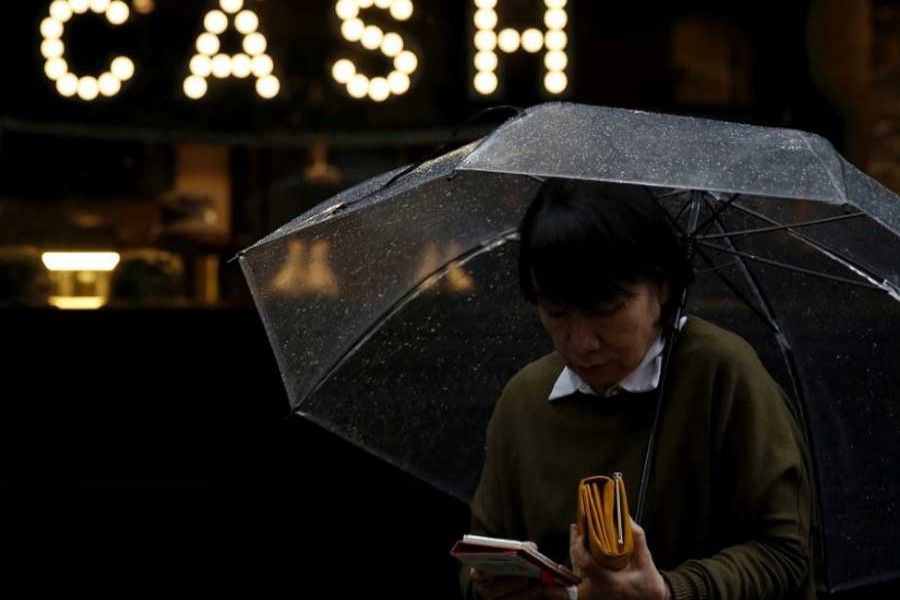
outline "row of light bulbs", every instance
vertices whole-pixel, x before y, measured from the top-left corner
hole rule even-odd
[[[220,0],[220,10],[210,10],[204,17],[203,22],[205,31],[198,36],[195,46],[196,52],[189,62],[190,75],[184,80],[183,89],[186,96],[191,99],[196,100],[205,96],[208,90],[207,78],[211,75],[222,80],[232,76],[242,79],[252,76],[256,78],[255,88],[258,95],[266,99],[274,98],[280,92],[280,80],[273,74],[274,62],[270,56],[265,53],[268,43],[264,35],[258,31],[259,23],[259,16],[253,10],[243,10],[243,0]],[[243,35],[242,48],[244,52],[232,55],[220,53],[221,45],[218,36],[227,30],[229,22],[229,15],[233,15],[234,25],[237,31]]]
[[[521,32],[511,28],[506,28],[497,33],[498,16],[496,10],[497,0],[474,0],[475,8],[473,19],[476,31],[474,38],[476,52],[473,61],[476,72],[473,83],[478,94],[489,95],[497,91],[499,81],[496,74],[498,63],[497,49],[510,54],[521,49],[529,53],[536,53],[545,48],[544,64],[546,71],[543,84],[546,90],[552,94],[561,94],[566,90],[568,83],[566,72],[568,61],[566,50],[568,39],[565,30],[568,20],[568,15],[565,9],[566,0],[545,0],[544,24],[546,28],[544,32],[535,28],[528,28]]]
[[[377,25],[367,25],[359,16],[360,10],[373,7],[388,11],[395,20],[404,21],[410,18],[414,11],[413,3],[409,0],[338,0],[335,5],[335,14],[342,20],[341,35],[349,42],[358,43],[368,50],[374,51],[379,50],[386,57],[392,59],[393,69],[387,76],[370,77],[358,71],[354,62],[346,58],[339,59],[332,65],[332,75],[335,81],[345,86],[349,95],[358,99],[368,97],[373,101],[380,102],[387,100],[391,95],[402,95],[410,89],[410,77],[418,67],[418,58],[415,53],[405,48],[405,42],[400,34],[393,32],[385,32]]]

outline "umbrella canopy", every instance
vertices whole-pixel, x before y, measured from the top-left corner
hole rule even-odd
[[[814,461],[829,587],[836,589],[900,574],[900,525],[894,516],[900,506],[900,463],[896,454],[900,427],[900,199],[848,163],[822,138],[803,132],[563,103],[539,105],[508,121],[485,138],[411,170],[388,173],[356,186],[302,215],[241,253],[241,264],[275,352],[293,410],[465,500],[478,480],[486,422],[504,382],[521,366],[551,349],[532,308],[519,299],[515,259],[518,223],[544,177],[558,177],[648,186],[693,244],[698,278],[690,290],[687,312],[708,318],[748,339],[804,417]]]

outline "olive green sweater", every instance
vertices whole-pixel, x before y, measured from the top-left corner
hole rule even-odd
[[[786,404],[787,400],[746,341],[703,320],[690,317],[678,339],[668,374],[654,469],[649,486],[644,522],[650,552],[677,599],[815,598],[811,572],[810,524],[811,506],[803,437]],[[471,504],[473,533],[535,541],[543,552],[561,562],[568,562],[568,525],[575,521],[577,481],[586,476],[623,471],[632,506],[636,504],[644,453],[655,408],[655,392],[621,395],[609,398],[577,394],[551,402],[547,398],[564,364],[555,352],[528,365],[510,380],[496,406],[487,433],[486,458],[480,482]],[[463,588],[470,591],[463,571]]]

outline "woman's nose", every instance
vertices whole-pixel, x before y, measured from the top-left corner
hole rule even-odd
[[[597,335],[588,327],[584,324],[577,321],[570,326],[569,331],[568,340],[572,350],[578,353],[586,353],[595,351],[600,348],[600,341]]]

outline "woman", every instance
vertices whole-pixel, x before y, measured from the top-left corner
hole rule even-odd
[[[545,555],[572,565],[585,579],[575,589],[544,588],[530,580],[488,577],[466,569],[461,576],[466,595],[485,598],[630,598],[651,600],[669,598],[814,598],[810,564],[810,496],[802,435],[782,393],[746,341],[694,316],[673,322],[692,271],[666,216],[649,192],[634,186],[549,180],[529,208],[521,225],[520,280],[524,296],[536,305],[542,323],[554,342],[555,352],[528,365],[510,380],[497,404],[487,432],[486,462],[471,507],[473,533],[534,541]],[[666,369],[663,405],[642,527],[633,522],[636,549],[628,566],[618,571],[604,568],[591,558],[573,525],[578,481],[584,477],[621,471],[635,503],[657,401],[667,334],[677,325],[679,332]]]

